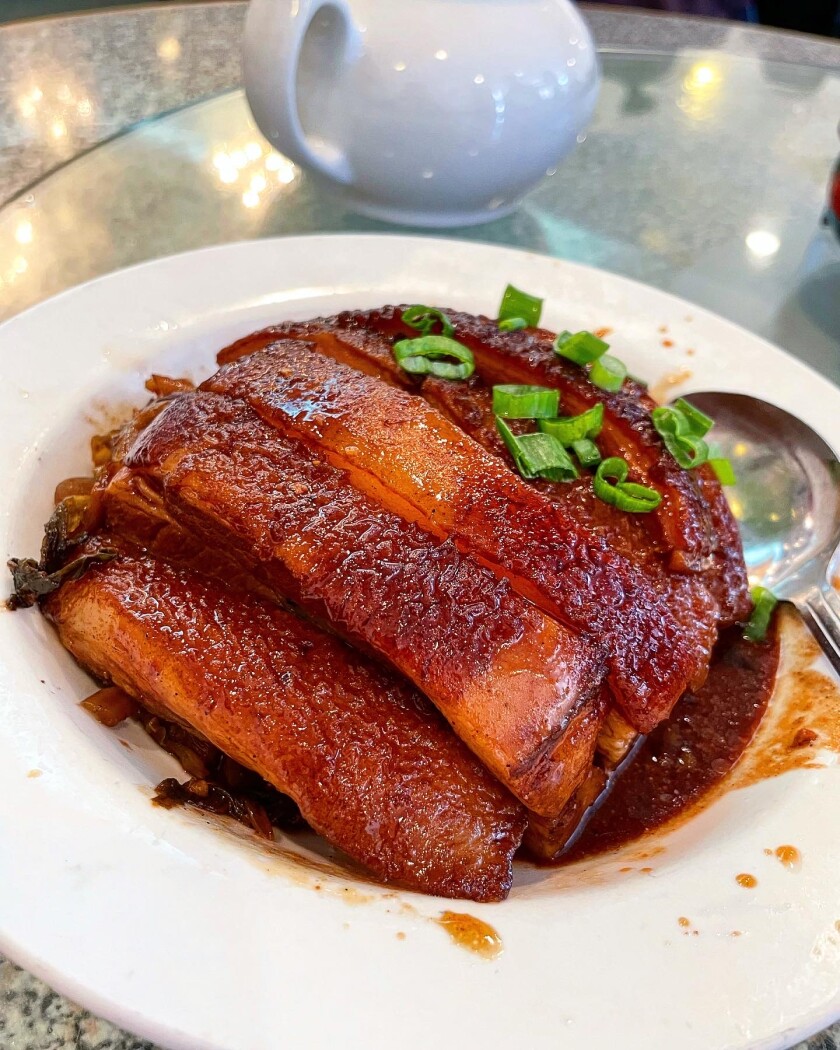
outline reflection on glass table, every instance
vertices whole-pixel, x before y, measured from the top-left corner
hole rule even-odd
[[[687,297],[768,337],[838,381],[840,377],[840,246],[823,220],[827,181],[837,150],[836,122],[840,107],[840,74],[824,69],[707,53],[675,56],[605,53],[604,84],[595,121],[576,152],[509,216],[484,226],[447,231],[447,235],[513,245],[613,270]],[[339,198],[268,147],[254,126],[241,93],[234,92],[145,124],[68,164],[0,211],[0,313],[6,317],[68,286],[133,262],[224,241],[310,232],[349,231],[389,232],[398,228],[353,215]]]

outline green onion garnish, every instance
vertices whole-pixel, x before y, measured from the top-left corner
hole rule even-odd
[[[525,319],[521,317],[511,317],[499,321],[498,326],[499,329],[505,331],[514,331],[526,328],[528,325]]]
[[[568,481],[578,477],[578,472],[564,447],[555,439],[544,433],[531,433],[519,436],[514,434],[502,418],[496,417],[496,426],[522,477],[529,479],[539,477],[554,481]]]
[[[435,325],[440,323],[442,335],[449,337],[453,335],[454,329],[447,315],[438,309],[419,304],[408,307],[402,314],[402,321],[408,326],[420,331],[423,335],[430,335]]]
[[[662,438],[668,450],[683,469],[693,469],[705,463],[709,457],[709,448],[703,437],[714,423],[710,418],[681,399],[672,406],[660,406],[654,409],[651,416],[655,428]]]
[[[652,488],[631,482],[622,482],[617,487],[617,497],[615,503],[616,508],[622,511],[636,513],[646,513],[654,510],[660,505],[662,497],[658,491]]]
[[[573,334],[565,330],[557,335],[554,342],[554,348],[555,352],[579,365],[583,365],[595,361],[607,351],[609,344],[588,331],[583,331]]]
[[[749,620],[745,627],[744,636],[747,640],[755,642],[764,641],[774,608],[778,604],[778,600],[769,589],[757,585],[751,591],[751,596],[753,603],[753,610]]]
[[[676,410],[681,412],[688,421],[690,432],[695,436],[703,438],[714,425],[714,420],[683,398],[680,398],[675,401],[673,406]]]
[[[576,441],[587,439],[593,439],[599,435],[603,425],[604,409],[603,403],[599,403],[578,416],[555,419],[545,419],[540,421],[539,428],[542,432],[547,433],[556,438],[565,446],[570,446]]]
[[[397,362],[403,369],[412,374],[429,374],[440,378],[455,379],[465,379],[473,374],[475,367],[473,354],[469,349],[448,337],[440,335],[426,335],[419,338],[397,342],[392,349]]]
[[[535,327],[539,324],[543,303],[543,299],[528,294],[512,285],[508,284],[503,295],[499,311],[499,320],[504,321],[510,319],[524,320],[526,326]]]
[[[600,451],[595,443],[588,438],[572,441],[571,446],[576,456],[582,467],[589,468],[597,466],[601,461],[601,456]]]
[[[721,457],[717,457],[707,460],[710,466],[716,475],[719,482],[722,486],[732,486],[736,484],[736,478],[734,469],[729,459]]]
[[[626,481],[629,470],[627,463],[619,457],[611,457],[602,461],[598,467],[593,482],[594,491],[599,498],[620,510],[635,513],[645,513],[656,509],[661,502],[661,494],[655,489]]]
[[[538,386],[522,385],[498,385],[493,387],[492,402],[494,415],[509,419],[552,419],[557,416],[559,404],[559,392],[555,389]]]
[[[589,377],[593,384],[609,392],[615,392],[620,389],[627,375],[627,369],[623,362],[612,356],[604,354],[594,362],[589,373]]]

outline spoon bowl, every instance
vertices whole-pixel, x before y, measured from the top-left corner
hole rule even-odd
[[[737,483],[726,491],[740,530],[751,584],[768,587],[779,599],[790,600],[801,613],[836,668],[840,671],[840,601],[828,578],[840,540],[840,464],[832,448],[811,427],[790,413],[755,396],[723,392],[701,392],[690,395],[690,401],[716,421],[711,440],[731,460]]]

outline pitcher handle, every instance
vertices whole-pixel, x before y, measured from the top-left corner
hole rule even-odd
[[[329,7],[336,11],[343,21],[342,58],[348,57],[355,31],[346,0],[251,0],[246,21],[244,41],[244,79],[248,101],[254,117],[263,134],[285,155],[298,164],[345,185],[352,182],[352,170],[344,152],[330,144],[320,143],[313,145],[306,137],[298,112],[296,83],[302,44],[313,19],[322,8]]]

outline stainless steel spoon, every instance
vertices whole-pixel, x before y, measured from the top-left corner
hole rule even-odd
[[[738,483],[725,491],[740,528],[751,585],[767,586],[778,598],[793,602],[834,667],[840,674],[840,599],[829,580],[833,558],[840,542],[840,464],[830,446],[802,420],[756,397],[722,392],[704,392],[687,395],[687,399],[716,421],[710,438],[732,462]]]

